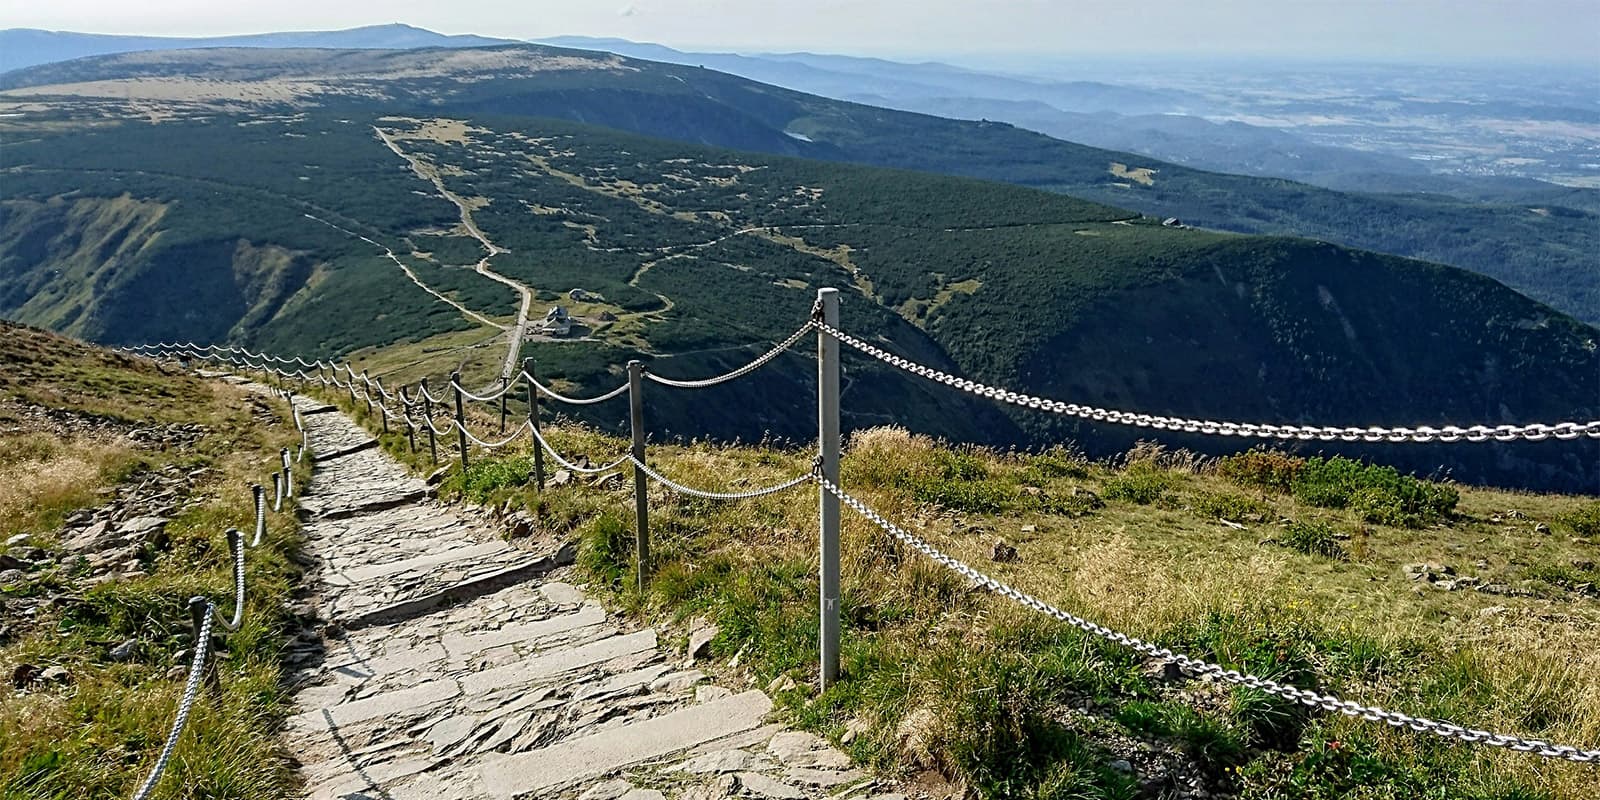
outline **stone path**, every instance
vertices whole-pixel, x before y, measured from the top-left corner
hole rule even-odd
[[[773,704],[762,691],[736,691],[713,685],[679,653],[662,648],[656,632],[613,617],[550,569],[558,558],[513,547],[477,519],[426,499],[426,487],[377,449],[356,449],[371,438],[345,416],[299,398],[311,445],[320,454],[353,451],[321,461],[301,503],[307,551],[320,565],[311,572],[318,614],[328,622],[322,662],[297,673],[296,712],[285,725],[284,742],[301,764],[308,797],[318,800],[480,800],[543,797],[571,800],[713,800],[730,796],[779,800],[888,798],[845,755],[808,733],[785,730],[767,720]],[[485,575],[539,576],[490,592],[481,585]]]

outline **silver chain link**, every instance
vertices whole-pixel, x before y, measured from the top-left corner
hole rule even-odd
[[[1190,675],[1207,676],[1265,692],[1304,705],[1405,729],[1547,757],[1583,763],[1600,761],[1600,750],[1588,750],[1510,735],[1498,734],[1339,699],[1335,696],[1292,686],[1233,670],[1163,648],[1073,615],[992,577],[940,551],[927,542],[890,522],[864,503],[846,493],[835,484],[818,474],[816,479],[821,486],[866,519],[935,562],[1010,600],[1098,637],[1127,647],[1145,656],[1176,665]]]
[[[667,478],[630,454],[627,459],[642,470],[646,475],[676,492],[696,497],[717,500],[746,500],[776,494],[809,482],[813,479],[813,473],[809,471],[797,477],[779,484],[757,489],[737,492],[712,492],[689,487]]]
[[[799,328],[785,340],[752,361],[727,373],[709,378],[694,380],[682,380],[666,378],[645,370],[644,377],[656,383],[672,387],[690,389],[704,388],[735,380],[765,365],[789,349],[811,330],[809,324]]]
[[[993,387],[946,373],[893,354],[819,321],[813,321],[812,325],[841,342],[896,368],[969,393],[1027,408],[1091,420],[1155,429],[1214,435],[1272,439],[1360,442],[1468,442],[1559,439],[1570,440],[1585,437],[1600,439],[1600,421],[1490,426],[1346,427],[1328,427],[1235,422],[1189,419],[1120,411],[1066,403]]]
[[[210,648],[211,632],[216,607],[208,601],[201,628],[194,646],[194,654],[188,676],[187,684],[171,729],[156,763],[146,779],[133,796],[133,800],[146,800],[165,771],[178,741],[185,727],[193,705],[196,699]]]

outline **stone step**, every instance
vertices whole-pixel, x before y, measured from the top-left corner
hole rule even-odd
[[[722,699],[688,707],[642,721],[567,740],[542,749],[514,755],[485,758],[479,772],[484,789],[497,800],[508,800],[546,793],[638,764],[671,755],[716,740],[757,728],[773,706],[765,692],[754,690]]]

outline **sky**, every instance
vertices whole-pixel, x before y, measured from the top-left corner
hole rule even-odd
[[[219,3],[211,0],[0,0],[0,26],[106,33],[189,36],[328,29],[401,22],[438,31],[522,39],[566,35],[607,36],[662,43],[682,49],[715,49],[745,52],[798,50],[905,58],[995,54],[1084,55],[1111,54],[1163,54],[1181,56],[1276,56],[1388,61],[1553,61],[1594,65],[1600,75],[1600,0],[1137,0],[1121,4],[1112,0],[786,0],[476,0],[466,3],[441,3],[436,0],[275,0],[269,3]]]

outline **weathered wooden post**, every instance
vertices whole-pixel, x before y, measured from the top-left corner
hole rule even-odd
[[[824,487],[819,487],[820,625],[820,690],[826,690],[839,676],[840,563],[839,545],[840,509],[838,498]],[[822,476],[837,487],[839,479],[840,445],[839,398],[840,377],[838,341],[825,332],[818,331],[818,431]],[[823,288],[817,293],[823,324],[838,329],[838,291],[832,288]]]
[[[528,421],[534,433],[533,459],[536,484],[536,491],[542,493],[545,483],[544,460],[544,450],[538,439],[540,433],[540,413],[538,392],[535,383],[535,365],[533,359],[527,357],[522,363],[524,378],[527,383],[526,394],[528,409]]]
[[[507,422],[507,405],[509,390],[509,377],[502,374],[501,383],[500,408],[500,433],[504,434]]]
[[[382,419],[382,431],[386,436],[389,432],[389,415],[387,406],[384,402],[380,400],[380,415]],[[381,398],[384,393],[380,377],[375,379]]]
[[[363,397],[366,403],[366,411],[369,416],[372,411],[372,383],[368,375],[368,371],[364,369],[361,375],[364,385]]]
[[[428,379],[424,376],[420,381],[420,386],[424,408],[424,417],[427,430],[430,455],[430,463],[437,465],[436,437],[432,420],[432,398],[428,391]]]
[[[408,452],[414,453],[416,448],[415,441],[415,424],[409,421],[413,411],[413,403],[408,396],[404,386],[402,385],[397,392],[402,405],[402,411],[404,416],[408,423],[407,428],[408,448]]]
[[[464,405],[459,372],[451,373],[451,384],[454,394],[455,414],[460,452],[461,469],[464,475],[468,469],[468,442],[464,417]]]
[[[635,461],[634,472],[636,516],[636,581],[641,594],[645,587],[648,575],[649,545],[648,512],[648,481],[642,467],[646,454],[642,388],[643,364],[638,360],[630,360],[627,365],[629,389],[632,442],[631,454]]]

